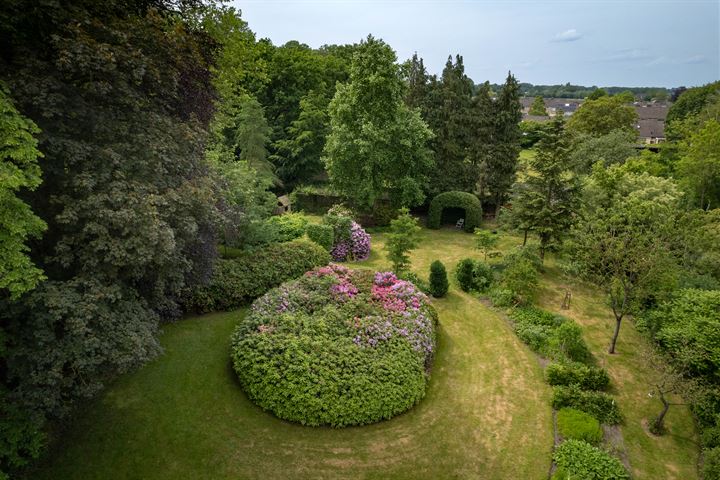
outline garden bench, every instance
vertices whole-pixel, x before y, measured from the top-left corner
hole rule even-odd
[[[464,225],[464,219],[460,218],[456,223],[456,228],[458,228],[462,229]]]

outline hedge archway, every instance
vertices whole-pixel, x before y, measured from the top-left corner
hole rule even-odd
[[[474,195],[470,193],[459,191],[449,191],[438,195],[431,201],[428,218],[428,228],[435,229],[440,228],[442,213],[445,208],[460,208],[465,210],[465,214],[464,231],[472,233],[475,228],[480,226],[482,217],[482,210],[480,200]]]

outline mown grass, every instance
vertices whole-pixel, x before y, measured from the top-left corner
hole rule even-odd
[[[34,479],[176,479],[181,478],[206,479],[467,479],[546,479],[552,443],[552,422],[549,400],[550,391],[543,381],[541,368],[531,352],[517,340],[503,319],[474,298],[453,288],[445,299],[434,301],[440,315],[439,348],[426,398],[412,410],[387,422],[347,429],[309,428],[281,421],[250,403],[238,385],[229,363],[229,336],[245,310],[190,318],[165,327],[161,340],[166,353],[140,370],[116,381],[104,395],[79,412],[70,428],[38,468],[28,476]],[[440,258],[451,266],[472,248],[472,237],[452,230],[424,231],[423,244],[412,256],[418,273],[426,273],[433,258]],[[382,268],[388,265],[381,250],[383,234],[375,235],[372,258],[362,266]]]
[[[237,383],[229,363],[229,336],[245,310],[190,318],[165,327],[161,340],[166,353],[140,370],[118,380],[105,394],[78,413],[71,427],[29,478],[46,479],[231,479],[547,479],[553,438],[549,390],[535,356],[517,339],[501,316],[458,288],[452,280],[448,297],[433,301],[440,315],[439,347],[427,396],[419,405],[399,417],[370,426],[341,429],[303,427],[278,420],[250,403]],[[623,326],[616,356],[605,353],[612,326],[612,318],[598,290],[563,279],[551,258],[543,278],[539,304],[544,308],[570,316],[583,325],[585,337],[599,363],[609,370],[626,421],[622,428],[625,446],[635,479],[696,479],[697,436],[688,408],[673,406],[667,419],[668,435],[658,438],[647,433],[643,423],[659,409],[658,401],[647,396],[655,374],[642,364],[638,351],[648,346],[629,321]],[[440,258],[451,274],[457,261],[468,256],[480,259],[472,236],[450,228],[433,231],[423,228],[420,247],[411,254],[413,270],[427,279],[430,262]],[[377,269],[390,268],[382,248],[385,234],[375,232],[370,260],[356,266]],[[521,243],[519,237],[503,235],[497,249],[503,251]],[[566,287],[574,292],[570,310],[558,310]]]

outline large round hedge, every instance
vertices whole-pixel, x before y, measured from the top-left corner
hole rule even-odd
[[[459,191],[451,191],[438,194],[432,201],[430,205],[428,217],[428,228],[435,229],[440,229],[442,212],[446,208],[460,208],[465,210],[464,231],[472,233],[475,228],[480,226],[482,219],[482,210],[480,200],[474,195],[470,193]]]
[[[407,410],[424,397],[435,346],[436,314],[427,297],[407,281],[399,280],[394,274],[351,270],[336,264],[309,271],[300,279],[286,283],[259,298],[233,334],[231,354],[234,368],[245,391],[255,403],[283,419],[313,426],[328,425],[337,427],[367,424],[389,418]]]

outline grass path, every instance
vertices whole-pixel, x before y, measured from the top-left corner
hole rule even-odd
[[[229,335],[244,311],[190,318],[166,327],[161,339],[166,354],[139,371],[122,378],[77,416],[62,442],[54,447],[38,470],[29,474],[32,479],[303,479],[342,478],[353,479],[546,479],[553,440],[548,388],[534,355],[516,338],[503,319],[474,298],[453,288],[447,298],[435,302],[441,321],[438,352],[427,396],[419,405],[399,417],[370,426],[342,429],[302,427],[279,420],[255,407],[240,390],[230,366],[228,353]],[[418,273],[426,273],[432,259],[441,258],[449,267],[468,253],[473,238],[453,231],[424,232],[426,240],[412,258]],[[380,269],[388,265],[380,251],[382,235],[373,235],[373,254],[368,266]]]

